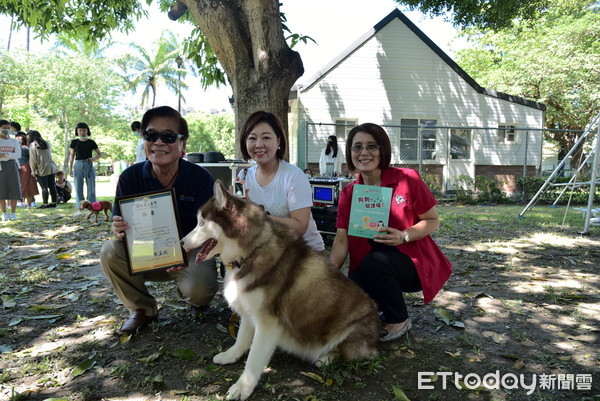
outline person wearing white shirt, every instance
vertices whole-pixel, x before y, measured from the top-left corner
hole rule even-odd
[[[324,243],[312,215],[312,189],[307,177],[301,169],[288,163],[283,159],[286,151],[286,141],[283,126],[280,119],[274,114],[263,111],[259,111],[252,114],[247,120],[241,130],[240,145],[242,156],[247,161],[251,159],[256,162],[256,166],[242,170],[238,177],[241,181],[245,181],[248,199],[255,203],[262,205],[273,220],[283,223],[299,236],[302,236],[310,247],[321,253],[324,249]]]
[[[10,128],[9,120],[0,120],[0,207],[2,211],[2,221],[16,220],[16,211],[17,201],[22,198],[20,183],[19,166],[17,161],[21,156],[21,146],[18,140],[9,136]],[[7,200],[9,201],[11,211],[7,213]]]
[[[136,163],[142,162],[146,160],[146,156],[144,148],[144,139],[142,138],[141,125],[140,121],[133,121],[130,126],[133,133],[138,139],[136,147]]]
[[[338,148],[337,137],[334,135],[330,135],[327,140],[327,146],[322,150],[319,163],[320,174],[325,177],[342,176],[342,165],[344,157],[342,151]]]

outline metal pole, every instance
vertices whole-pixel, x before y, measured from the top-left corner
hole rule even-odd
[[[589,234],[589,228],[592,208],[595,196],[595,189],[597,177],[598,166],[600,158],[600,122],[597,127],[597,133],[595,138],[596,144],[594,150],[594,156],[590,187],[590,191],[588,199],[588,204],[584,227],[582,234]]]
[[[176,57],[176,61],[178,69],[178,112],[181,113],[181,97],[182,99],[181,90],[181,71],[183,63],[183,58],[180,56]]]

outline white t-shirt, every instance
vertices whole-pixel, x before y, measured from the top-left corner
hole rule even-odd
[[[146,159],[146,155],[144,149],[144,138],[139,138],[138,141],[136,149],[136,163],[145,161]]]
[[[299,168],[284,161],[280,160],[278,169],[273,180],[267,185],[261,188],[256,179],[256,174],[258,166],[254,166],[247,169],[247,173],[244,179],[244,169],[238,174],[238,180],[245,180],[246,188],[249,190],[248,195],[253,202],[264,206],[265,210],[274,216],[286,218],[290,218],[290,211],[308,207],[312,207],[312,189],[307,177]],[[306,233],[303,236],[309,246],[318,251],[324,251],[324,242],[311,215]]]
[[[328,155],[325,154],[326,148],[321,151],[319,163],[319,173],[323,176],[332,176],[334,172],[341,176],[342,168],[342,164],[344,160],[344,157],[341,149],[338,149],[337,157],[333,158],[333,151],[332,149]]]

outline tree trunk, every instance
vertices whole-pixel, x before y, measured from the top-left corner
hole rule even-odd
[[[280,15],[279,0],[183,0],[209,43],[228,77],[233,90],[234,106],[236,126],[236,143],[240,135],[239,131],[248,116],[259,109],[271,112],[280,117],[287,131],[288,98],[291,87],[304,72],[303,65],[299,54],[289,48],[284,37]],[[236,153],[239,157],[239,146],[236,146]]]

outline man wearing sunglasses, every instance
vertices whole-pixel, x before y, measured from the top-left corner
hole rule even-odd
[[[213,194],[214,181],[210,173],[203,168],[180,158],[184,151],[189,134],[187,123],[180,113],[168,106],[162,106],[148,110],[144,115],[141,124],[146,161],[132,165],[124,171],[119,178],[115,197],[133,195],[173,188],[175,192],[179,225],[183,236],[190,232],[197,224],[197,211]],[[218,288],[215,259],[195,264],[196,249],[189,256],[188,265],[131,276],[127,266],[126,251],[123,241],[128,224],[121,215],[118,202],[114,202],[112,230],[115,238],[104,243],[100,255],[102,268],[122,303],[130,311],[130,316],[119,330],[120,333],[132,334],[153,322],[158,321],[158,310],[156,300],[149,292],[145,284],[146,281],[176,281],[178,297],[188,303],[193,317],[199,317],[206,311]]]

